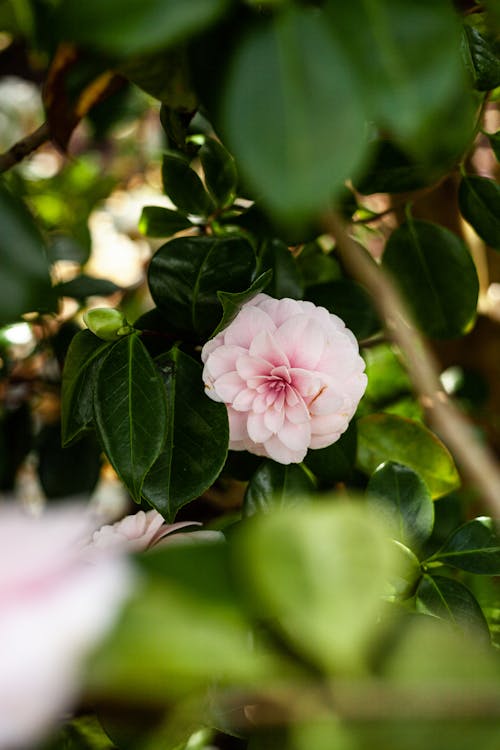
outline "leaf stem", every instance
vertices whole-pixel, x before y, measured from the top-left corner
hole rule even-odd
[[[8,150],[0,155],[0,173],[7,171],[29,155],[50,139],[50,132],[47,120],[40,127],[30,134],[17,142]]]

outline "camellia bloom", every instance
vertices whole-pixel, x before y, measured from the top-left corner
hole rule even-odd
[[[166,524],[163,517],[155,509],[145,512],[141,510],[133,515],[129,515],[111,525],[104,525],[93,534],[90,546],[94,549],[107,549],[115,547],[131,552],[137,552],[144,551],[154,546],[163,539],[184,527],[201,525],[200,523],[191,521]]]
[[[104,550],[89,561],[83,545],[91,532],[91,521],[86,509],[79,508],[48,510],[39,518],[32,517],[11,506],[0,507],[0,750],[30,746],[55,724],[72,705],[77,697],[84,659],[114,623],[125,597],[131,592],[133,577],[124,554]]]
[[[202,348],[202,359],[204,363],[203,378],[208,396],[227,405],[230,428],[230,448],[269,457],[283,465],[303,461],[308,448],[319,449],[334,443],[346,429],[366,388],[367,380],[355,337],[340,318],[310,302],[287,299],[276,300],[265,294],[260,294],[243,306],[234,320]]]

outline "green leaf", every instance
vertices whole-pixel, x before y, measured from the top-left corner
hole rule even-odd
[[[363,154],[364,128],[364,114],[361,97],[357,95],[342,47],[328,30],[322,9],[290,8],[252,29],[239,46],[230,66],[223,104],[223,115],[229,144],[240,168],[248,182],[274,213],[295,223],[319,212],[359,163]]]
[[[228,293],[230,292],[218,292],[217,295],[222,305],[223,313],[222,319],[217,326],[211,337],[212,338],[229,325],[239,312],[243,304],[247,303],[268,286],[273,276],[273,271],[269,269],[256,278],[249,288],[242,292]]]
[[[303,284],[298,266],[292,254],[285,243],[278,239],[271,239],[264,242],[263,248],[260,257],[262,269],[272,269],[272,280],[267,291],[272,296],[277,299],[281,299],[286,297],[294,299],[302,299],[303,295]]]
[[[41,486],[46,497],[52,500],[57,499],[63,499],[77,496],[81,499],[89,498],[99,480],[101,465],[101,449],[94,435],[87,435],[79,442],[68,447],[61,447],[61,427],[59,423],[44,425],[37,438],[37,451],[38,455],[37,472]]]
[[[390,141],[382,140],[375,145],[375,153],[366,172],[355,182],[355,186],[358,191],[366,195],[376,193],[398,193],[416,190],[433,183],[443,174],[447,172],[451,164],[440,170],[435,164],[429,166],[412,158],[396,145]]]
[[[242,527],[235,546],[236,568],[240,573],[242,590],[247,590],[255,602],[257,617],[275,618],[273,623],[294,647],[322,669],[336,672],[355,669],[362,663],[373,634],[387,580],[392,571],[392,550],[387,541],[386,532],[365,508],[353,503],[346,505],[337,501],[328,503],[312,503],[269,514],[258,514]]]
[[[92,426],[94,419],[94,392],[96,371],[111,344],[100,339],[86,329],[75,334],[68,349],[63,372],[61,405],[62,415],[62,444],[66,446],[79,437]]]
[[[366,492],[368,502],[386,521],[393,530],[395,538],[411,548],[415,545],[419,548],[427,540],[432,532],[434,521],[434,507],[430,493],[423,479],[414,471],[408,467],[389,460],[377,468],[369,480]]]
[[[187,158],[176,152],[168,151],[163,154],[162,171],[162,178],[165,193],[177,207],[180,211],[186,214],[192,214],[204,217],[212,213],[215,207],[210,197],[206,191],[201,180],[197,174],[190,166]]]
[[[363,287],[349,279],[340,279],[326,283],[312,285],[307,288],[307,298],[316,304],[324,307],[330,312],[341,318],[358,339],[368,338],[380,329],[380,322],[370,297]]]
[[[500,187],[494,180],[474,175],[468,175],[462,179],[459,189],[459,202],[460,210],[465,219],[469,222],[480,237],[490,246],[495,249],[500,250]]]
[[[204,143],[198,153],[203,169],[207,188],[214,201],[219,207],[224,208],[232,205],[235,198],[238,179],[237,171],[234,159],[220,142],[212,138],[206,138]]]
[[[466,523],[454,531],[439,550],[429,558],[429,561],[438,561],[451,566],[477,574],[500,575],[500,536],[498,523],[488,517],[480,517]]]
[[[405,369],[397,357],[394,348],[390,345],[384,343],[364,350],[363,354],[366,364],[366,371],[368,382],[365,397],[368,401],[377,404],[383,404],[411,391],[411,382]]]
[[[52,312],[54,308],[55,296],[52,291],[44,241],[32,217],[22,202],[0,182],[0,223],[2,228],[0,238],[0,262],[2,270],[0,277],[0,327],[17,320],[22,314],[30,312]]]
[[[169,237],[177,233],[193,226],[190,220],[182,213],[158,206],[147,206],[143,208],[139,223],[139,230],[147,236],[154,237]]]
[[[159,373],[146,349],[140,340],[138,332],[121,339],[109,349],[98,370],[94,401],[95,417],[99,437],[110,462],[126,485],[135,501],[140,503],[142,486],[146,475],[160,454],[164,444],[167,426],[167,418],[164,387]]]
[[[94,0],[83,3],[78,0],[62,0],[56,17],[58,30],[60,37],[100,49],[107,55],[125,56],[168,47],[185,39],[216,21],[229,5],[227,0],[108,0],[104,3]]]
[[[254,474],[249,482],[245,495],[243,509],[244,515],[250,516],[260,512],[269,512],[276,509],[292,507],[307,501],[315,488],[314,484],[309,475],[300,464],[282,465],[270,460],[266,459]]]
[[[500,131],[493,133],[488,133],[486,134],[488,138],[491,147],[495,155],[497,161],[500,162]]]
[[[351,421],[347,430],[336,442],[331,445],[321,449],[309,450],[304,461],[306,465],[320,481],[330,485],[342,481],[349,480],[353,475],[356,456],[357,438],[356,421]]]
[[[103,297],[111,295],[123,289],[110,280],[99,278],[89,276],[85,274],[81,274],[69,281],[58,284],[54,287],[55,291],[59,296],[72,297],[76,299],[84,299],[90,296],[99,296]]]
[[[460,51],[460,28],[451,4],[426,0],[386,0],[382,3],[371,0],[357,0],[341,5],[333,0],[326,3],[330,27],[344,47],[349,59],[345,62],[357,75],[357,84],[362,90],[371,117],[382,130],[393,132],[399,141],[418,152],[425,153],[428,147],[439,139],[438,123],[442,126],[443,114],[461,97],[461,107],[457,110],[453,128],[443,134],[442,141],[449,142],[461,135],[466,107],[465,79]]]
[[[146,476],[142,490],[144,498],[169,521],[173,520],[179,508],[200,495],[216,480],[226,460],[229,437],[227,410],[224,404],[214,402],[205,395],[202,380],[202,367],[195,361],[175,348],[158,359],[167,399],[168,413],[166,442],[157,460]]]
[[[371,475],[379,465],[387,461],[393,461],[409,467],[419,474],[427,486],[434,500],[457,488],[460,484],[458,473],[450,453],[438,437],[420,423],[390,414],[374,414],[359,419],[357,423],[358,441],[357,466],[366,474]]]
[[[487,39],[475,28],[469,25],[464,25],[465,37],[465,42],[467,46],[468,54],[465,54],[466,63],[473,76],[475,88],[480,91],[488,91],[495,88],[500,85],[500,60],[494,49]]]
[[[416,604],[417,610],[449,621],[460,628],[480,634],[489,638],[489,632],[487,623],[483,613],[476,599],[465,585],[453,579],[438,575],[432,576],[425,574],[416,592]]]
[[[248,288],[255,268],[255,257],[252,247],[246,240],[237,237],[221,238],[203,236],[177,238],[162,246],[153,257],[150,265],[148,278],[151,294],[158,307],[167,317],[171,325],[176,329],[186,332],[193,332],[203,339],[208,337],[219,322],[222,312],[222,307],[216,292],[222,290],[229,292],[239,292]]]
[[[407,222],[394,231],[387,242],[382,261],[382,267],[392,273],[408,304],[417,322],[426,334],[435,338],[451,338],[461,336],[470,325],[476,313],[479,285],[476,269],[467,247],[457,236],[443,226],[410,218]]]

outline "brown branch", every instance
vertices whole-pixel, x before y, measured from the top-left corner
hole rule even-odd
[[[398,346],[405,358],[409,376],[424,408],[430,425],[442,438],[454,455],[463,473],[476,486],[493,516],[500,517],[500,469],[492,450],[478,440],[472,426],[443,390],[439,378],[437,365],[431,351],[413,323],[405,303],[391,280],[360,245],[349,236],[343,221],[337,214],[331,213],[324,218],[324,226],[336,239],[336,248],[346,268],[370,293],[386,327],[390,337]]]
[[[50,136],[48,123],[44,122],[38,129],[16,143],[7,151],[0,155],[0,173],[5,172],[21,161],[44,143],[49,140]]]

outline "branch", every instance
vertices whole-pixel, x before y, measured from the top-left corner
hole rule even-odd
[[[50,136],[48,123],[44,122],[38,129],[16,143],[7,151],[0,155],[0,173],[5,172],[18,163],[38,148],[44,143],[49,140]]]
[[[500,519],[500,469],[491,449],[479,441],[470,423],[444,392],[439,378],[437,365],[430,350],[413,323],[405,303],[391,280],[364,249],[350,237],[341,218],[334,212],[325,217],[324,226],[336,239],[336,248],[345,266],[355,278],[367,288],[386,326],[389,336],[398,346],[405,358],[409,375],[432,427],[442,438],[454,455],[462,471],[477,488],[493,516]]]

